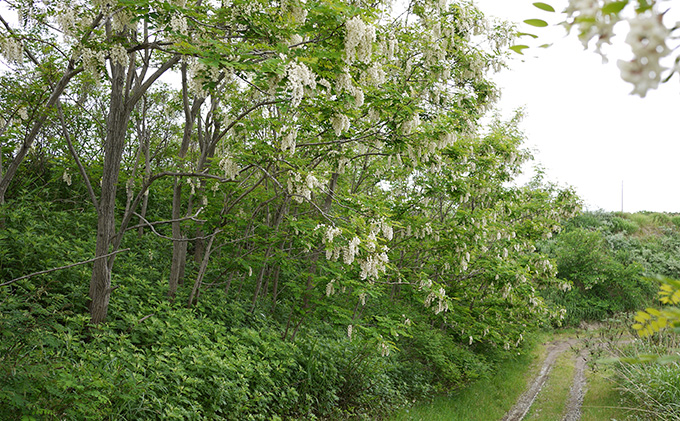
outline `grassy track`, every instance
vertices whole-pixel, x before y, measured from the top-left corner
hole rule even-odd
[[[527,386],[529,382],[540,370],[541,363],[545,356],[545,347],[540,344],[551,339],[552,334],[543,334],[535,338],[530,351],[501,363],[497,373],[491,378],[481,380],[450,397],[437,397],[430,403],[418,404],[412,407],[401,410],[390,419],[397,421],[446,421],[453,420],[486,421],[502,418],[505,413],[515,402]]]
[[[463,421],[479,421],[500,420],[513,405],[539,371],[546,354],[545,343],[553,340],[568,339],[574,332],[564,332],[554,335],[545,333],[534,339],[534,344],[530,351],[507,361],[501,364],[497,373],[493,378],[482,380],[450,397],[439,397],[428,403],[423,403],[401,410],[390,419],[396,421]],[[568,400],[574,374],[575,353],[568,349],[557,359],[547,382],[534,402],[525,420],[548,421],[561,420],[565,412],[565,405]],[[626,420],[629,412],[621,407],[620,395],[613,383],[607,380],[608,372],[606,366],[597,371],[586,370],[587,392],[583,400],[582,421],[618,420]]]
[[[559,420],[565,412],[565,407],[569,397],[569,393],[572,383],[575,365],[574,362],[574,353],[571,351],[564,351],[556,361],[548,380],[535,401],[525,419],[533,421],[540,420]]]

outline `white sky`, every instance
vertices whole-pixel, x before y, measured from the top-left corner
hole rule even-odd
[[[630,95],[633,86],[621,80],[616,58],[628,58],[628,46],[624,43],[625,33],[614,37],[614,48],[610,50],[609,64],[602,64],[602,59],[591,49],[585,51],[575,32],[567,37],[563,27],[535,28],[521,23],[520,30],[540,35],[539,43],[525,37],[515,43],[537,46],[544,43],[554,43],[549,49],[531,48],[522,56],[516,55],[508,70],[504,70],[494,77],[503,92],[499,106],[504,116],[509,116],[515,108],[525,107],[526,117],[521,126],[527,137],[527,146],[534,150],[535,160],[545,168],[547,180],[574,187],[590,210],[603,209],[609,211],[621,210],[621,191],[623,182],[623,208],[625,212],[648,211],[680,212],[680,144],[677,133],[680,117],[677,106],[680,87],[677,76],[643,99]],[[487,17],[493,16],[517,22],[538,17],[556,24],[564,18],[561,14],[544,12],[531,5],[534,0],[474,0]],[[567,5],[565,0],[543,0],[561,11]]]

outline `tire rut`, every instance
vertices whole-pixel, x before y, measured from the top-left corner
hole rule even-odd
[[[577,339],[567,339],[569,340],[556,341],[549,344],[547,348],[548,353],[543,363],[539,374],[535,377],[530,386],[520,397],[515,405],[505,415],[501,421],[521,421],[529,411],[533,403],[545,384],[556,360],[562,353],[569,349],[576,343]],[[583,386],[585,383],[585,358],[579,358],[583,363],[583,369],[580,370],[583,382],[577,385],[576,380],[577,376],[575,374],[575,381],[570,392],[570,397],[567,415],[563,420],[576,420],[580,419],[580,409],[583,398]],[[577,407],[573,412],[572,403],[572,399]],[[576,418],[566,418],[569,416],[576,416]],[[578,365],[576,374],[578,374]]]

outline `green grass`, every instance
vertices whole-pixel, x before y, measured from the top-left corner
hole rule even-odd
[[[475,421],[484,421],[501,419],[506,412],[512,407],[531,381],[538,373],[545,355],[545,347],[539,344],[552,340],[550,333],[543,333],[534,338],[528,351],[501,363],[492,378],[481,380],[462,390],[450,397],[438,397],[428,403],[420,403],[408,408],[403,409],[395,414],[390,419],[396,421],[452,421],[456,420]]]
[[[615,384],[608,378],[611,374],[611,367],[605,367],[595,372],[588,370],[586,375],[588,386],[587,392],[584,398],[582,409],[582,421],[593,421],[610,420],[614,419],[620,421],[627,420],[632,411],[623,408],[627,405],[622,404],[622,397]]]
[[[538,373],[546,354],[545,347],[539,344],[559,338],[564,339],[574,335],[573,329],[555,335],[544,333],[535,339],[530,350],[525,353],[500,364],[497,372],[492,378],[479,381],[450,397],[438,397],[430,402],[417,404],[412,407],[403,409],[388,419],[396,421],[452,421],[456,420],[475,421],[500,420],[516,402],[519,397],[527,388],[529,383]],[[587,387],[582,408],[582,421],[622,420],[628,420],[631,412],[621,400],[621,395],[615,384],[609,380],[612,373],[610,367],[605,366],[594,372],[586,368]],[[574,353],[568,349],[557,360],[546,384],[527,415],[526,420],[559,420],[563,417],[574,375]]]
[[[530,410],[525,418],[527,420],[560,420],[565,413],[566,404],[569,398],[569,394],[573,381],[575,365],[574,360],[574,355],[572,351],[567,350],[558,357],[549,375],[548,380],[534,402]]]

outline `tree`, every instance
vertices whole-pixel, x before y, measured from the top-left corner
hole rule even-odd
[[[95,261],[90,286],[92,322],[106,320],[115,255],[140,204],[147,203],[148,192],[164,180],[173,178],[172,209],[164,220],[149,221],[141,212],[140,226],[172,225],[169,297],[175,297],[185,271],[187,246],[198,264],[188,304],[197,302],[206,276],[239,280],[252,295],[253,312],[267,296],[273,310],[284,301],[288,323],[283,336],[293,338],[309,315],[324,309],[329,290],[345,291],[354,308],[343,322],[358,324],[366,301],[389,292],[393,299],[406,295],[409,303],[437,304],[434,312],[443,315],[450,304],[467,310],[455,325],[466,325],[491,308],[512,312],[518,321],[540,308],[534,288],[552,278],[543,257],[530,250],[531,239],[553,232],[560,219],[572,213],[578,204],[572,194],[538,183],[525,189],[504,189],[529,155],[521,149],[517,121],[494,124],[489,135],[480,135],[477,120],[492,106],[498,92],[485,75],[501,66],[510,35],[508,26],[487,27],[480,13],[469,3],[446,5],[430,1],[411,4],[400,18],[389,18],[387,3],[349,5],[340,1],[274,3],[235,1],[229,6],[210,2],[166,3],[148,1],[99,4],[83,2],[70,9],[52,2],[30,23],[51,35],[54,47],[45,57],[71,56],[70,61],[52,60],[83,72],[82,84],[97,84],[106,95],[101,145],[104,152],[100,187],[80,168],[98,216]],[[162,163],[152,166],[146,130],[154,96],[162,93],[174,107],[168,118],[167,142],[162,143]],[[173,92],[159,86],[161,76],[178,68],[181,85]],[[522,329],[498,333],[497,342],[516,343]],[[74,119],[57,120],[66,139]],[[126,183],[124,206],[117,197],[121,183]],[[62,110],[78,106],[69,97]],[[78,147],[68,147],[77,162]],[[497,304],[511,297],[511,305]]]

